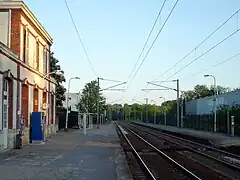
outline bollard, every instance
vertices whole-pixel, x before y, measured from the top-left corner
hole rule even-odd
[[[234,116],[231,116],[231,135],[234,136]]]
[[[84,113],[83,118],[83,125],[84,131],[84,135],[86,135],[86,113]]]

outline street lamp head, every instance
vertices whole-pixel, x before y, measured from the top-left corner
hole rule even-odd
[[[208,77],[211,76],[207,74],[205,75],[204,76],[204,77]]]

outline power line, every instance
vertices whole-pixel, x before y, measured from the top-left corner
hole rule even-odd
[[[138,58],[132,70],[127,79],[127,81],[129,80],[132,75],[132,74],[134,71],[143,53],[150,38],[153,31],[158,20],[160,16],[166,1],[168,0],[164,0],[164,1],[160,9],[160,11],[159,11],[154,23],[148,36],[146,41],[145,42],[145,43],[139,56],[138,57]]]
[[[183,70],[196,61],[200,58],[202,57],[214,49],[228,39],[234,35],[238,32],[239,32],[240,29],[238,29],[232,33],[222,40],[213,46],[205,52],[196,58],[194,59],[186,65],[177,71],[172,75],[166,79],[164,80],[168,80]]]
[[[123,82],[118,80],[113,80],[109,79],[101,78],[101,80],[112,82]]]
[[[191,75],[191,77],[196,76],[211,69],[223,64],[235,58],[240,55],[240,53],[238,53],[224,60],[217,63],[210,67],[198,72],[199,73],[195,73]],[[188,76],[184,78],[180,78],[182,79],[185,79],[186,78],[190,76]]]
[[[94,69],[88,54],[83,42],[79,33],[78,29],[76,25],[70,9],[68,5],[67,0],[64,0],[66,6],[71,19],[73,25],[77,34],[79,40],[84,51],[86,57],[88,61],[95,76],[97,77],[97,74],[95,70]]]
[[[204,43],[209,39],[225,25],[229,21],[236,15],[237,15],[240,10],[239,8],[235,13],[234,13],[225,21],[216,29],[211,33],[202,41],[194,48],[189,52],[181,59],[174,64],[174,65],[169,68],[159,76],[152,81],[154,81],[158,79],[162,76],[169,72],[171,70],[175,67],[181,62],[185,59],[191,54]]]
[[[137,70],[134,75],[129,84],[127,88],[129,88],[129,87],[139,71],[142,65],[146,59],[148,55],[155,43],[159,36],[162,31],[162,30],[166,24],[168,20],[176,6],[179,0],[177,0],[174,5],[166,19],[158,33],[151,45],[149,49],[146,54]]]

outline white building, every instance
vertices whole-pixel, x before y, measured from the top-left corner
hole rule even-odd
[[[80,98],[79,93],[69,93],[69,98],[68,106],[70,107],[71,105],[71,111],[78,112],[78,110],[76,106],[79,102]],[[63,102],[63,107],[66,107],[66,101]],[[66,93],[65,96],[67,99],[67,95],[68,93]]]
[[[47,107],[45,129],[46,135],[56,132],[55,117],[55,81],[49,78],[49,72],[50,68],[49,66],[50,48],[52,44],[53,40],[33,14],[23,2],[18,0],[12,1],[8,0],[0,0],[0,150],[13,148],[15,136],[17,131],[17,127],[19,116],[23,116],[25,126],[23,143],[29,143],[29,135],[30,117],[32,112],[41,111]]]

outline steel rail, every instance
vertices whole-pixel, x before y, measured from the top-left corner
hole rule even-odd
[[[199,180],[201,180],[201,178],[200,178],[192,172],[177,162],[162,151],[160,150],[156,147],[150,143],[142,137],[130,129],[125,125],[124,125],[127,130],[143,141],[155,150],[160,154],[166,159],[177,166],[179,168],[189,175],[193,178]]]
[[[206,157],[221,163],[231,168],[233,168],[239,171],[240,170],[240,166],[237,166],[233,164],[223,160],[217,158],[208,154],[202,152],[198,150],[196,150],[192,148],[182,144],[179,142],[173,141],[175,140],[170,139],[170,137],[180,140],[181,140],[184,138],[179,139],[178,137],[170,135],[166,133],[165,133],[155,130],[154,131],[159,134],[157,135],[145,130],[144,131],[156,137],[162,138],[163,139],[180,146],[185,148],[191,151]],[[203,147],[213,149],[211,150],[216,150],[216,152],[223,152],[227,153],[224,155],[228,154],[235,155],[231,153],[229,153],[215,148],[209,147],[211,146],[202,145],[198,143],[196,143],[188,140],[184,142],[187,142],[198,145]],[[132,127],[140,129],[139,127],[133,126]],[[165,137],[161,136],[158,135],[162,135],[166,136]],[[240,156],[236,155],[234,156],[238,157]],[[146,128],[148,128],[149,127],[143,126]],[[153,129],[150,128],[152,131]],[[184,141],[186,139],[182,140]],[[143,130],[142,128],[141,130]]]
[[[140,156],[139,154],[133,146],[129,140],[126,136],[121,130],[120,126],[115,122],[116,125],[119,131],[126,141],[131,148],[134,154],[138,159],[141,163],[142,165],[145,169],[150,177],[154,180],[156,180],[155,176],[154,176],[149,168],[148,168],[146,164]]]
[[[206,145],[202,144],[186,139],[176,136],[166,133],[165,133],[160,130],[162,129],[156,130],[156,128],[147,126],[141,124],[135,123],[133,123],[133,124],[145,127],[146,128],[151,128],[149,129],[153,130],[158,133],[161,134],[177,139],[187,142],[191,143],[195,145],[202,146],[202,147],[210,149],[216,151],[220,153],[222,153],[226,155],[233,157],[231,158],[236,158],[240,159],[240,155],[235,154],[219,149]]]

